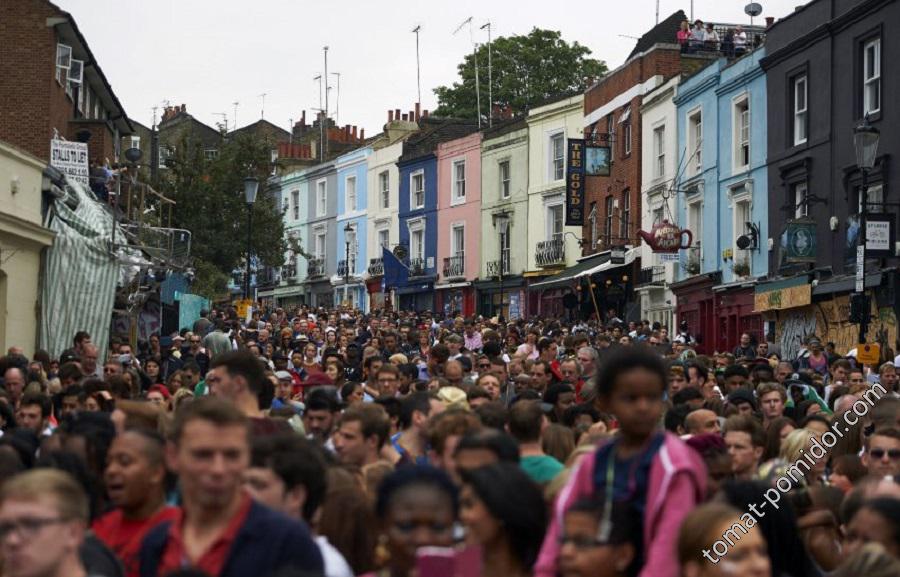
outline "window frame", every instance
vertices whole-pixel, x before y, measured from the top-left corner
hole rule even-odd
[[[564,130],[553,131],[549,136],[549,146],[550,150],[549,159],[549,175],[551,181],[560,181],[565,179],[565,135]],[[560,157],[556,157],[556,151],[555,142],[558,137],[560,144]]]
[[[623,157],[629,157],[632,151],[632,125],[630,119],[623,124]]]
[[[739,173],[749,170],[751,163],[751,148],[752,144],[751,129],[752,124],[750,94],[746,92],[732,98],[732,116],[733,140],[732,173]],[[746,148],[746,163],[742,160]],[[743,138],[746,127],[746,140]]]
[[[809,134],[809,108],[808,104],[809,90],[809,81],[808,74],[804,72],[795,76],[791,82],[792,100],[792,142],[793,146],[798,146],[808,142]],[[799,86],[803,84],[803,108],[801,109],[799,105]],[[802,136],[799,134],[802,130]]]
[[[546,238],[548,241],[557,240],[562,240],[565,234],[564,213],[564,202],[555,202],[545,206],[546,224]],[[559,232],[556,232],[556,223],[560,222]],[[559,218],[555,217],[558,210]]]
[[[426,202],[425,195],[425,176],[424,169],[418,169],[418,170],[411,172],[409,176],[409,194],[410,210],[424,209]],[[416,198],[417,190],[414,185],[416,181],[417,177],[421,177],[421,192],[422,200],[421,204],[416,204]]]
[[[500,199],[508,199],[511,195],[511,167],[509,159],[498,160],[498,170],[500,185]]]
[[[380,247],[386,248],[390,248],[390,228],[381,228],[376,231],[376,244]],[[383,240],[381,239],[383,234]]]
[[[451,191],[451,206],[459,204],[465,203],[466,199],[466,185],[467,173],[466,161],[464,158],[451,161],[452,170]],[[462,179],[459,178],[460,174],[460,166],[462,169]]]
[[[316,216],[319,217],[325,216],[327,212],[327,200],[328,196],[327,189],[327,178],[323,178],[316,181]]]
[[[881,34],[867,39],[862,43],[862,116],[880,114],[883,108],[882,93],[883,47]],[[876,108],[869,109],[869,91],[870,85],[874,85],[876,89],[877,104]],[[873,66],[873,77],[867,77],[868,73],[869,51],[869,47],[875,47],[874,55],[875,57],[875,62]]]
[[[620,223],[621,239],[629,239],[631,210],[631,190],[627,188],[623,190],[622,197],[622,218]]]
[[[380,205],[382,209],[390,209],[390,170],[384,170],[378,174],[379,182]]]
[[[654,179],[662,179],[665,175],[665,165],[666,159],[665,148],[666,124],[661,124],[653,128],[654,163]]]
[[[353,212],[357,210],[358,202],[357,190],[356,186],[357,182],[357,177],[354,173],[345,177],[345,212]],[[351,206],[351,197],[353,201]],[[350,185],[352,180],[352,188]],[[352,197],[350,193],[352,189]]]
[[[606,222],[605,225],[605,241],[608,247],[612,242],[612,229],[614,224],[613,217],[615,206],[615,200],[613,195],[608,195],[605,199]]]
[[[688,124],[688,149],[693,156],[690,167],[690,174],[694,176],[698,175],[702,173],[703,149],[702,150],[703,142],[702,134],[703,128],[703,112],[702,107],[698,107],[688,112],[687,118]]]
[[[300,219],[300,189],[296,189],[291,191],[291,200],[293,204],[293,208],[292,212],[293,220],[296,221]]]
[[[465,258],[465,222],[455,222],[451,224],[450,231],[450,257],[461,257]],[[457,240],[461,241],[461,250],[459,244]],[[460,230],[462,234],[458,234]]]

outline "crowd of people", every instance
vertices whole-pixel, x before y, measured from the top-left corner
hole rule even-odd
[[[748,38],[747,33],[740,24],[734,27],[718,28],[712,23],[705,23],[698,19],[692,24],[687,20],[682,21],[679,29],[676,33],[676,40],[684,54],[703,53],[720,53],[728,57],[735,57],[743,55],[749,50],[755,49],[761,40],[758,36],[752,35]]]
[[[205,312],[192,327],[135,344],[114,337],[102,355],[85,331],[56,359],[39,350],[30,361],[17,346],[0,359],[0,576],[5,577],[234,577],[349,576],[430,577],[480,576],[599,577],[895,577],[900,575],[900,401],[896,363],[858,364],[853,351],[837,351],[810,335],[795,358],[781,358],[776,344],[744,334],[735,350],[704,356],[684,323],[675,331],[650,321],[625,323],[611,310],[602,323],[553,319],[515,320],[408,312],[310,309],[257,311],[243,320],[231,306]]]

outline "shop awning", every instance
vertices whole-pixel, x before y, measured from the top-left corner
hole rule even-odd
[[[605,262],[578,275],[579,276],[588,276],[603,272],[620,267],[631,265],[639,254],[639,248],[636,247],[625,251],[625,258],[623,263],[614,264],[610,261]]]
[[[592,255],[582,260],[576,264],[555,275],[554,275],[543,281],[532,284],[529,288],[538,288],[543,289],[563,286],[568,284],[578,277],[583,275],[587,271],[593,268],[600,266],[609,260],[610,256],[609,252],[605,252],[596,255]]]

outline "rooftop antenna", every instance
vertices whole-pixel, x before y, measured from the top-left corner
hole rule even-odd
[[[236,101],[232,103],[234,107],[234,121],[233,125],[235,129],[236,129],[238,125],[237,120],[237,109],[239,105],[239,101]]]
[[[421,25],[417,25],[412,31],[416,36],[416,53],[417,75],[417,101],[421,106],[421,90],[420,67],[419,37]]]
[[[219,113],[213,113],[213,115],[220,116],[221,116],[223,122],[219,126],[221,131],[224,124],[224,132],[227,133],[228,131],[228,126],[227,113],[221,112]]]
[[[314,81],[319,81],[319,108],[314,109],[320,113],[324,112],[323,104],[323,84],[322,80],[323,76],[320,74],[314,77]],[[320,119],[320,141],[324,141],[324,119]],[[320,155],[324,157],[324,144],[320,142]]]
[[[265,100],[267,93],[263,93],[258,96],[260,96],[262,100],[261,109],[261,119],[264,119],[264,114]]]
[[[293,118],[289,118],[289,144],[292,145],[293,133],[293,129],[294,125]]]
[[[328,97],[328,59],[327,59],[329,47],[327,45],[323,47],[324,61],[324,81],[326,85],[325,94],[325,102],[324,119],[326,123],[328,119],[329,102]],[[327,152],[327,137],[323,137],[323,144],[322,142],[323,150],[322,159],[324,162]],[[326,136],[327,132],[325,132]]]
[[[487,23],[481,26],[481,30],[487,28],[488,34],[488,63],[489,85],[489,116],[488,114],[489,127],[492,127],[493,110],[492,87],[492,32],[492,25],[489,20]]]
[[[470,40],[473,46],[473,57],[475,69],[475,80],[476,100],[478,128],[481,129],[480,96],[480,91],[479,74],[477,56],[477,51],[478,45],[475,43],[473,34],[472,23],[473,17],[470,17],[465,20],[454,30],[453,35],[455,35],[463,28],[468,25],[470,34]]]
[[[336,103],[335,108],[336,124],[340,125],[339,118],[339,109],[340,87],[340,82],[341,72],[334,72],[330,74],[337,77]]]
[[[659,23],[659,19],[660,1],[658,0],[656,0],[656,18],[655,18],[657,26]]]
[[[745,6],[744,10],[746,14],[750,16],[750,26],[752,27],[754,23],[753,18],[762,14],[763,8],[761,4],[754,2]]]

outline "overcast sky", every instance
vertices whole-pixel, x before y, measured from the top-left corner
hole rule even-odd
[[[331,75],[330,111],[338,108],[339,123],[365,127],[368,136],[381,131],[389,109],[411,110],[416,100],[416,62],[414,26],[421,25],[420,48],[423,108],[433,110],[437,104],[432,88],[456,80],[456,66],[472,46],[468,27],[453,36],[453,30],[472,15],[474,41],[487,42],[487,33],[477,28],[491,20],[494,36],[526,33],[534,26],[561,31],[564,39],[585,45],[612,69],[622,63],[636,40],[618,35],[639,36],[654,25],[656,0],[560,0],[550,3],[538,0],[454,0],[450,2],[419,2],[412,0],[334,0],[327,2],[283,0],[53,0],[73,15],[130,118],[150,126],[154,105],[186,103],[189,113],[212,126],[227,112],[229,127],[233,127],[236,101],[239,127],[259,119],[265,92],[265,119],[285,128],[306,109],[308,120],[319,105],[319,84],[312,79],[323,70],[323,47],[328,45],[328,73],[340,72],[340,101],[336,103],[338,77]],[[748,24],[743,8],[748,0],[694,0],[696,18]],[[763,16],[782,18],[805,0],[763,0]],[[660,0],[660,20],[682,7],[689,14],[690,0]]]

